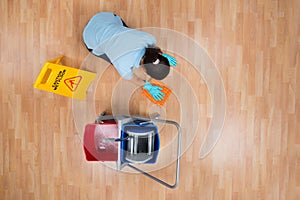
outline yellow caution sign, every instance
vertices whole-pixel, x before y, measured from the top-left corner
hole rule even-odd
[[[86,95],[86,91],[90,84],[96,77],[96,73],[94,73],[65,66],[59,64],[63,56],[46,62],[41,71],[33,87],[36,88],[47,91],[57,94],[77,99],[81,100],[85,99]]]

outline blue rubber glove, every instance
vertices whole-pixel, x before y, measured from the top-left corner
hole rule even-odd
[[[160,101],[164,99],[165,94],[162,91],[161,93],[162,88],[161,87],[152,85],[150,82],[146,81],[145,85],[142,87],[149,92],[156,101]]]
[[[176,65],[177,67],[177,62],[175,58],[173,56],[163,53],[162,56],[168,59],[168,60],[170,64],[171,65],[175,67]]]

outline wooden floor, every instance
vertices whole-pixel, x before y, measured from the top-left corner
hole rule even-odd
[[[300,9],[300,0],[188,0],[166,1],[76,0],[50,0],[46,1],[32,0],[0,0],[0,45],[1,49],[0,60],[1,67],[0,78],[0,110],[1,114],[0,129],[0,199],[167,199],[280,199],[295,200],[300,199]],[[81,33],[90,16],[101,11],[111,11],[121,16],[130,27],[160,27],[167,28],[183,33],[196,40],[206,51],[219,70],[226,90],[226,116],[222,136],[214,149],[205,159],[200,159],[200,146],[208,129],[211,118],[209,91],[199,75],[192,73],[192,67],[182,63],[175,70],[185,76],[196,92],[201,120],[194,142],[181,157],[181,169],[179,186],[175,190],[168,189],[141,175],[123,173],[119,173],[101,164],[85,162],[79,131],[75,125],[71,99],[33,89],[33,85],[45,61],[61,54],[65,55],[64,64],[79,67],[84,61],[88,54],[82,41]],[[111,111],[110,103],[111,91],[119,77],[113,68],[109,68],[98,82],[95,106],[97,113],[104,109]],[[133,96],[130,105],[130,113],[143,115],[149,105],[137,91]],[[172,96],[166,110],[168,118],[178,120],[180,102]],[[174,165],[153,173],[172,182]]]

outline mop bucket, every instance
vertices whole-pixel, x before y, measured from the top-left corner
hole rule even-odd
[[[43,67],[40,73],[35,82],[34,87],[35,88],[43,90],[57,94],[81,100],[84,100],[86,96],[86,91],[92,81],[96,78],[96,74],[94,73],[66,66],[60,65],[59,63],[63,57],[60,57],[46,62]]]

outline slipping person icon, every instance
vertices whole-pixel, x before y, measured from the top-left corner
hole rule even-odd
[[[156,39],[151,34],[137,30],[129,28],[119,16],[109,12],[101,12],[93,16],[86,25],[83,32],[83,39],[85,44],[89,51],[95,55],[104,59],[112,64],[124,79],[133,81],[137,85],[141,86],[150,93],[155,100],[159,101],[164,99],[164,93],[161,92],[162,88],[151,84],[148,79],[152,78],[158,80],[163,80],[170,73],[170,66],[176,66],[177,62],[175,58],[162,52],[156,45]],[[140,76],[141,72],[140,71],[146,76]]]

